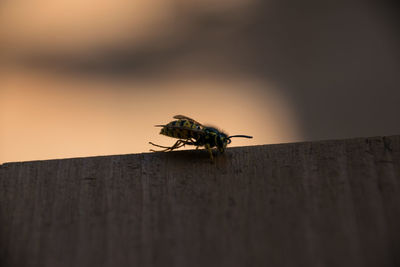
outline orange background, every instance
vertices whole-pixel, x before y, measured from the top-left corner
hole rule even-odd
[[[364,1],[349,1],[345,6],[333,0],[321,5],[316,1],[307,1],[299,7],[296,2],[262,1],[226,1],[164,0],[70,1],[5,1],[0,4],[0,33],[2,44],[0,68],[0,163],[4,162],[147,152],[150,148],[149,141],[164,145],[172,145],[175,140],[161,135],[153,125],[167,123],[177,114],[187,115],[205,124],[215,125],[231,134],[253,135],[254,139],[233,139],[231,146],[254,145],[322,139],[391,134],[399,134],[400,127],[393,123],[399,112],[399,67],[397,45],[390,11],[383,8],[378,9]]]

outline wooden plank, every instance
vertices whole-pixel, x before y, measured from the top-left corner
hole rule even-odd
[[[167,153],[152,153],[13,163],[0,165],[0,261],[5,266],[311,266],[400,266],[400,136],[382,137],[231,148],[211,165],[206,151],[182,151]]]

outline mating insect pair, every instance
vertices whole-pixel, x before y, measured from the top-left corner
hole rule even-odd
[[[178,119],[164,125],[154,125],[157,127],[162,127],[160,134],[179,139],[174,145],[170,147],[162,146],[149,142],[153,146],[159,147],[165,149],[158,151],[150,150],[154,152],[166,152],[188,145],[196,146],[196,148],[203,146],[208,150],[211,160],[213,159],[212,150],[210,149],[215,147],[222,153],[224,152],[227,145],[231,143],[231,138],[237,137],[252,138],[252,136],[242,135],[237,135],[229,136],[225,133],[213,127],[205,126],[198,122],[188,117],[181,115],[177,115],[172,118]]]

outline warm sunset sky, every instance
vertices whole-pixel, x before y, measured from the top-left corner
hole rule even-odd
[[[0,36],[2,44],[0,67],[0,163],[4,162],[146,152],[150,149],[148,141],[171,146],[175,140],[158,134],[159,130],[152,125],[167,123],[177,114],[187,115],[201,122],[217,126],[231,134],[253,135],[254,139],[233,139],[232,146],[256,145],[309,140],[378,135],[400,134],[400,127],[398,123],[400,92],[398,37],[395,33],[396,20],[388,5],[373,5],[361,0],[350,0],[343,4],[337,1],[303,1],[301,6],[295,1],[277,1],[237,0],[233,1],[159,0],[73,1],[28,0],[24,1],[7,1],[0,3]]]

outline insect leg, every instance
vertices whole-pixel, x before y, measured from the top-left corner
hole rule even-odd
[[[188,139],[189,140],[178,140],[175,144],[171,150],[174,149],[176,149],[182,147],[186,145],[194,145],[194,143]]]
[[[160,150],[156,150],[150,149],[150,151],[155,152],[163,152],[170,151],[177,148],[177,145],[180,144],[180,140],[178,140],[173,146],[169,147],[158,145],[151,142],[148,143],[150,144],[157,147],[164,148],[166,149]]]
[[[164,150],[157,150],[150,149],[150,151],[155,152],[164,152],[171,151],[175,149],[179,148],[185,145],[186,144],[190,144],[189,142],[181,140],[178,140],[173,146],[169,147],[158,145],[151,142],[148,143],[156,147],[165,148]]]
[[[205,149],[207,149],[210,155],[210,158],[213,162],[213,157],[211,148],[209,144],[205,144]]]
[[[172,151],[174,149],[181,148],[179,147],[185,146],[186,142],[185,144],[185,141],[181,140],[178,140],[171,148],[170,150]]]
[[[157,147],[164,148],[171,148],[169,147],[163,146],[155,144],[151,142],[148,143],[150,144]]]

